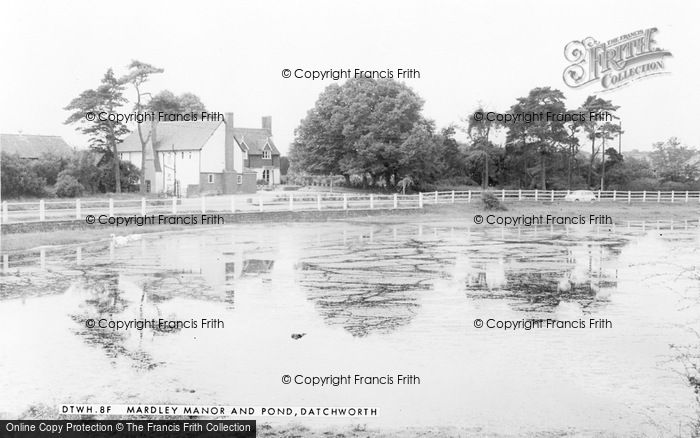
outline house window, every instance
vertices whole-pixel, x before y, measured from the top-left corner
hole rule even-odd
[[[237,184],[240,185],[243,183],[243,179],[242,175],[237,175]]]
[[[119,153],[119,159],[122,160],[123,158],[123,153]]]
[[[208,174],[208,183],[212,184],[213,182],[214,184],[214,175],[212,174]]]
[[[188,155],[188,159],[192,159],[192,152],[189,152]]]
[[[270,180],[270,170],[266,169],[262,171],[262,178],[265,182],[269,184]]]
[[[263,149],[262,158],[265,159],[271,159],[271,151],[269,149],[265,149],[264,151]]]

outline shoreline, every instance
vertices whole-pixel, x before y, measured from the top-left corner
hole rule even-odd
[[[700,204],[661,204],[585,203],[517,201],[503,204],[508,210],[487,210],[481,202],[449,204],[427,205],[422,209],[386,209],[283,211],[259,213],[222,213],[225,223],[221,225],[152,225],[121,227],[109,225],[88,225],[82,220],[55,221],[3,224],[0,239],[0,253],[9,254],[46,248],[62,247],[101,241],[109,239],[111,234],[119,235],[167,233],[186,230],[191,232],[195,226],[204,231],[215,227],[265,223],[270,224],[327,222],[332,221],[346,221],[388,223],[403,219],[428,221],[435,223],[445,220],[464,219],[469,225],[491,227],[504,227],[500,225],[475,224],[474,215],[514,216],[553,215],[564,217],[598,215],[604,214],[610,217],[615,224],[623,225],[628,222],[685,221],[696,224],[700,223]]]

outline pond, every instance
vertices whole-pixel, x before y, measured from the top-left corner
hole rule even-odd
[[[14,418],[31,406],[67,403],[162,404],[269,406],[379,406],[381,416],[360,422],[382,427],[457,425],[487,433],[562,432],[675,434],[697,416],[694,395],[671,346],[698,343],[690,328],[698,323],[697,229],[637,229],[588,227],[502,228],[468,226],[464,221],[423,222],[405,217],[373,223],[367,220],[305,224],[240,225],[189,232],[149,234],[120,246],[108,242],[12,255],[4,266],[0,295],[0,413]],[[317,386],[281,383],[282,376],[349,376],[418,375],[421,384]],[[85,327],[85,320],[140,320],[153,318],[174,321],[217,321],[224,327],[115,330]],[[488,324],[536,320],[609,321],[608,328],[541,328],[510,330],[474,326],[477,318]],[[303,424],[358,423],[358,419],[307,419]]]

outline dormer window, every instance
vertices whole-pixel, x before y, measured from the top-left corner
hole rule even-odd
[[[262,154],[262,158],[265,159],[271,159],[271,150],[267,147],[263,150]]]

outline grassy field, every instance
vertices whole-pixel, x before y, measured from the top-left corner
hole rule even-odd
[[[400,213],[384,215],[371,215],[353,218],[352,221],[382,222],[387,223],[420,221],[434,223],[444,221],[465,221],[474,226],[474,216],[478,214],[485,216],[491,214],[498,216],[510,216],[550,214],[560,216],[584,216],[605,214],[611,217],[615,224],[623,226],[629,221],[633,222],[646,221],[652,222],[661,221],[688,222],[696,225],[700,217],[700,204],[670,203],[662,204],[652,203],[640,204],[610,203],[526,202],[505,203],[506,211],[486,210],[481,202],[453,204],[428,205],[422,210],[405,210]],[[119,235],[135,233],[139,234],[176,231],[189,228],[185,226],[168,225],[121,228],[103,228],[76,230],[58,230],[41,232],[9,233],[3,232],[0,243],[0,247],[3,253],[20,251],[45,246],[76,244],[108,239],[112,233]],[[318,220],[328,220],[324,216]],[[481,225],[496,227],[497,225]]]

